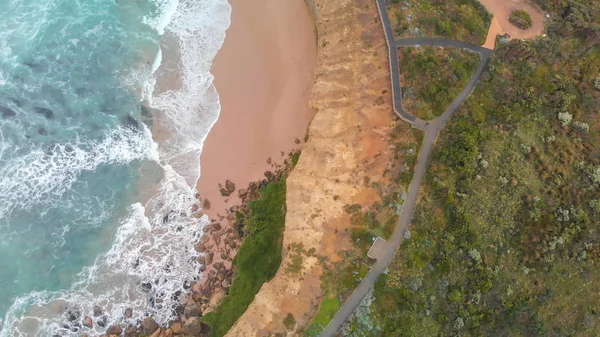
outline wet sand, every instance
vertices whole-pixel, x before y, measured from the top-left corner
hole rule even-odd
[[[210,200],[210,209],[202,210],[213,218],[218,214],[225,215],[225,209],[239,203],[237,191],[247,186],[249,182],[264,178],[264,172],[271,169],[272,165],[282,163],[290,151],[301,146],[314,112],[308,105],[313,80],[316,61],[316,40],[313,23],[308,10],[303,0],[230,0],[232,7],[231,24],[222,48],[218,52],[211,71],[215,77],[214,82],[220,97],[221,111],[219,118],[208,135],[201,156],[201,174],[197,187],[200,197]],[[236,190],[229,198],[221,197],[219,184],[225,185],[227,179],[236,184]],[[266,163],[270,157],[272,164]]]

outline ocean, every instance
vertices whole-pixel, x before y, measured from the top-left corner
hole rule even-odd
[[[220,112],[219,100],[210,71],[212,61],[223,42],[232,11],[226,0],[2,0],[0,4],[0,336],[71,336],[103,334],[110,324],[136,325],[148,315],[163,325],[176,316],[179,302],[192,282],[201,278],[198,256],[193,247],[209,219],[192,217],[196,182],[200,174],[199,158],[203,142]],[[87,315],[95,320],[92,329],[81,325]]]

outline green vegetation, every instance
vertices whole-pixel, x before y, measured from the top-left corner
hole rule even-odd
[[[373,261],[368,258],[366,254],[377,235],[387,239],[391,236],[397,220],[397,216],[407,195],[406,190],[413,173],[413,168],[417,157],[418,147],[422,139],[422,133],[418,129],[412,128],[406,123],[398,120],[390,134],[390,141],[394,146],[393,155],[383,175],[388,179],[390,183],[378,184],[365,177],[363,183],[377,191],[381,199],[368,207],[364,207],[358,204],[346,205],[345,212],[351,216],[352,226],[348,231],[354,245],[350,249],[339,252],[340,262],[332,262],[322,258],[324,272],[321,279],[321,285],[325,294],[318,313],[305,331],[306,337],[318,336],[334,316],[342,302],[346,300],[366,275],[370,268]],[[346,232],[338,235],[348,235]]]
[[[443,37],[451,39],[465,41],[480,45],[485,42],[492,15],[476,0],[455,0],[451,1],[429,0],[398,0],[392,2],[389,11],[396,37]]]
[[[338,296],[332,295],[325,298],[322,301],[317,314],[314,318],[309,328],[305,331],[305,335],[311,337],[319,336],[319,335],[329,323],[335,315],[341,306],[341,302]]]
[[[410,231],[412,236],[403,242],[387,273],[377,283],[371,317],[380,336],[596,336],[600,335],[600,187],[600,125],[598,121],[600,90],[595,86],[600,75],[600,2],[589,0],[538,0],[545,3],[554,21],[549,24],[548,38],[525,41],[499,39],[499,46],[477,88],[439,136],[421,193]]]
[[[448,106],[462,90],[469,81],[479,64],[481,59],[480,55],[471,51],[454,48],[424,47],[401,47],[399,51],[399,59],[403,90],[403,105],[406,110],[420,118],[430,120],[442,114]]]
[[[296,322],[295,318],[294,317],[291,313],[288,313],[288,314],[284,320],[284,324],[288,330],[292,330],[295,328]]]
[[[291,273],[298,273],[302,270],[303,255],[305,252],[302,246],[300,245],[293,244],[291,248],[292,253],[291,254],[291,260],[292,260],[286,267],[286,272]]]
[[[248,212],[244,217],[238,214],[238,218],[243,222],[244,230],[247,234],[233,262],[236,274],[228,294],[216,310],[202,317],[202,321],[211,327],[211,335],[216,336],[223,336],[244,312],[250,304],[262,285],[274,277],[281,263],[282,257],[282,240],[286,210],[285,205],[286,185],[284,176],[278,181],[272,182],[262,188],[260,198],[254,201],[249,202],[247,206]]]
[[[517,27],[521,29],[529,29],[532,25],[532,19],[528,12],[524,10],[520,9],[522,10],[513,10],[510,15],[509,18],[509,22]]]

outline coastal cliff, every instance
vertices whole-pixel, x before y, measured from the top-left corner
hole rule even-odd
[[[311,103],[316,114],[309,128],[308,139],[296,167],[287,180],[287,210],[283,246],[283,261],[276,276],[263,286],[248,309],[226,336],[264,336],[270,333],[284,333],[290,335],[305,327],[315,314],[323,295],[321,282],[324,266],[341,260],[340,252],[351,247],[351,235],[349,229],[352,225],[347,209],[349,205],[369,206],[379,200],[379,193],[373,186],[385,183],[384,172],[394,153],[389,137],[394,124],[391,101],[387,49],[374,2],[368,0],[316,0],[308,2],[314,14],[318,38],[318,61]]]

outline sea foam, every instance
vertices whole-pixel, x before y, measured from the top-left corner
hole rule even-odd
[[[143,81],[141,99],[159,114],[154,117],[167,136],[157,144],[152,141],[149,130],[117,129],[103,141],[66,148],[59,146],[45,153],[34,153],[24,158],[21,166],[0,174],[0,191],[5,191],[11,197],[0,203],[0,214],[8,214],[20,203],[19,207],[31,207],[45,198],[53,196],[58,197],[74,182],[81,171],[92,170],[102,164],[145,159],[153,160],[163,168],[163,177],[150,199],[145,204],[135,203],[128,208],[127,214],[120,222],[111,248],[96,258],[94,264],[83,269],[69,289],[64,291],[37,291],[17,298],[6,314],[0,336],[47,336],[57,334],[65,336],[79,336],[82,332],[101,335],[109,324],[138,325],[145,316],[150,315],[161,325],[177,317],[180,304],[190,284],[201,277],[198,254],[193,248],[209,220],[206,216],[197,219],[192,216],[191,208],[195,202],[195,184],[200,174],[199,158],[205,138],[218,117],[220,106],[210,70],[212,61],[223,42],[230,18],[231,9],[226,0],[156,0],[156,11],[142,20],[163,36],[174,39],[177,50],[168,54],[177,57],[177,83],[160,92],[153,92],[165,57],[159,48],[151,68],[146,74],[134,74],[134,79]],[[90,316],[96,306],[102,309],[101,315],[94,317],[93,329],[83,328],[81,323],[85,315]],[[20,189],[13,184],[24,179],[33,179],[27,189]],[[133,309],[133,316],[129,318],[123,314],[128,309]]]

